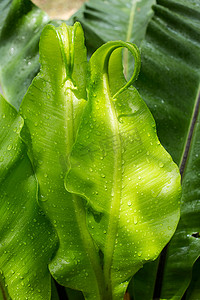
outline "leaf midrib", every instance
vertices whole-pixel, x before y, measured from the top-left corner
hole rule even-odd
[[[129,20],[127,28],[127,32],[125,41],[127,42],[131,42],[131,36],[133,28],[134,19],[135,17],[135,13],[137,2],[137,0],[132,0],[131,8],[130,11]],[[126,49],[125,48],[123,61],[124,65],[124,72],[126,78],[128,74],[128,50]]]
[[[115,244],[117,231],[118,227],[119,213],[121,199],[122,179],[121,167],[122,163],[121,141],[119,133],[118,121],[112,99],[108,94],[106,89],[108,80],[106,72],[103,76],[104,87],[105,93],[104,95],[108,104],[109,111],[110,115],[112,133],[115,140],[113,142],[114,164],[114,168],[112,188],[110,208],[109,216],[110,216],[108,223],[108,228],[106,236],[104,252],[104,276],[106,285],[107,292],[106,296],[108,300],[112,300],[112,290],[111,273],[111,269]]]
[[[83,204],[83,200],[78,196],[74,194],[71,194],[73,203],[76,220],[79,230],[80,235],[85,251],[88,255],[88,258],[90,262],[91,267],[94,272],[96,281],[96,285],[98,289],[98,295],[96,295],[97,299],[104,299],[104,283],[102,271],[99,261],[97,253],[92,239],[87,228],[86,221],[86,212]],[[74,103],[73,101],[75,96],[72,90],[74,86],[72,80],[68,79],[66,82],[65,89],[68,90],[68,106],[67,104],[68,109],[66,113],[67,141],[68,141],[66,149],[68,161],[67,163],[69,167],[70,165],[69,157],[71,153],[72,147],[75,141],[76,131],[75,133],[74,118]],[[67,41],[68,45],[68,58],[65,52],[62,53],[65,65],[66,71],[66,79],[67,77],[67,68],[68,64],[71,64],[71,69],[73,62],[74,42],[71,47],[69,32],[67,30],[68,37]],[[62,40],[60,36],[60,41],[64,47]]]
[[[193,110],[192,115],[188,129],[186,140],[183,149],[182,154],[179,165],[180,172],[182,177],[183,177],[185,168],[186,166],[188,156],[191,145],[192,139],[194,133],[195,127],[197,120],[199,112],[200,102],[200,87],[199,87],[196,99],[195,101]]]
[[[83,201],[80,197],[74,194],[72,194],[72,196],[75,214],[77,223],[79,228],[80,234],[84,247],[86,251],[84,252],[88,254],[88,258],[91,263],[91,267],[92,267],[96,278],[96,282],[98,289],[99,295],[96,295],[97,299],[103,300],[104,298],[104,283],[102,271],[101,267],[99,262],[98,255],[94,246],[93,240],[92,239],[87,228],[86,221],[86,214],[84,206],[82,201]]]

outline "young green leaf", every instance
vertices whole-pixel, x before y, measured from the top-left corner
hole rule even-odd
[[[128,42],[134,42],[139,46],[145,35],[146,27],[150,18],[152,14],[151,6],[157,1],[153,0],[142,0],[138,1],[134,0],[128,0],[124,1],[120,0],[109,0],[105,1],[95,0],[90,0],[85,3],[71,18],[73,20],[78,20],[83,27],[85,33],[86,39],[86,44],[89,51],[92,52],[104,43],[108,41],[115,40],[122,40]]]
[[[64,24],[58,28],[48,25],[44,30],[41,36],[40,47],[40,53],[41,71],[33,81],[23,101],[21,108],[21,113],[24,118],[27,129],[23,136],[27,143],[34,168],[39,184],[39,203],[45,213],[49,218],[54,226],[59,238],[59,248],[53,260],[49,266],[51,272],[55,279],[62,285],[75,289],[83,291],[86,299],[103,299],[103,278],[98,255],[98,250],[94,244],[88,231],[86,224],[86,214],[82,199],[67,192],[64,186],[64,177],[69,168],[69,157],[86,101],[86,77],[87,63],[83,32],[80,24],[76,23],[73,27],[68,27]]]
[[[51,298],[51,277],[48,268],[48,264],[54,252],[57,241],[56,236],[50,223],[38,207],[37,200],[38,186],[32,168],[30,161],[26,153],[26,148],[20,137],[20,133],[23,125],[23,120],[9,104],[0,96],[0,221],[0,269],[1,275],[0,290],[2,291],[3,299],[20,299],[40,299],[42,300]],[[4,289],[3,284],[5,284],[7,293]]]
[[[90,60],[90,81],[88,89],[88,100],[79,129],[76,141],[71,154],[71,168],[66,178],[66,186],[69,191],[85,198],[88,206],[87,213],[89,231],[102,252],[103,268],[106,292],[104,300],[110,299],[117,300],[122,299],[131,276],[137,272],[146,261],[155,259],[174,233],[179,217],[180,177],[178,169],[169,155],[161,145],[157,137],[155,129],[155,123],[148,109],[135,88],[129,87],[137,77],[140,65],[139,54],[137,47],[131,44],[119,41],[115,42],[109,42],[101,47],[95,52]],[[124,78],[121,52],[122,48],[127,48],[133,55],[135,59],[135,69],[131,80],[127,83]]]

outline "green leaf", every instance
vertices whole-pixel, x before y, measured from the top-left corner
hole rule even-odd
[[[59,297],[56,286],[55,282],[52,277],[51,284],[52,282],[51,287],[51,300],[60,300]]]
[[[4,283],[11,299],[50,299],[51,293],[51,278],[48,269],[48,264],[53,254],[56,244],[56,237],[50,223],[38,207],[37,200],[38,186],[30,162],[26,153],[26,148],[20,137],[20,132],[23,125],[23,120],[9,104],[1,97],[0,102],[0,181],[0,215],[1,219],[0,234],[0,268],[3,281],[1,279],[1,285]],[[8,299],[5,292],[3,292],[3,299]],[[3,291],[3,285],[1,289]]]
[[[131,276],[137,272],[146,261],[155,259],[174,233],[179,217],[180,178],[178,170],[171,158],[161,145],[157,137],[155,129],[155,123],[149,111],[139,95],[136,89],[130,86],[137,77],[140,65],[138,48],[130,43],[119,42],[110,42],[101,47],[95,52],[90,60],[90,80],[88,88],[88,99],[71,156],[71,169],[66,178],[66,186],[69,191],[85,198],[87,202],[87,216],[90,233],[102,252],[106,292],[104,299],[110,299],[117,300],[122,299]],[[122,48],[127,48],[135,58],[135,69],[131,80],[127,83],[124,78],[122,65],[121,52]]]
[[[84,298],[83,294],[79,291],[74,290],[67,288],[66,287],[67,296],[69,300],[84,300]]]
[[[86,42],[89,50],[95,50],[104,43],[111,40],[122,40],[128,42],[134,42],[139,46],[145,34],[147,24],[152,14],[151,6],[155,3],[155,0],[143,0],[139,1],[135,0],[107,0],[109,1],[101,0],[91,0],[86,2],[82,8],[72,16],[72,19],[79,20],[83,27],[86,37]]]
[[[21,114],[23,115],[27,129],[23,136],[26,141],[29,148],[29,152],[40,187],[39,203],[45,213],[51,221],[59,237],[59,248],[53,260],[49,265],[50,270],[55,279],[64,286],[83,291],[84,295],[86,299],[102,299],[103,278],[98,255],[98,250],[94,244],[88,231],[86,224],[86,215],[82,199],[67,192],[64,186],[64,177],[69,167],[69,157],[85,103],[86,95],[86,78],[87,60],[83,32],[80,24],[76,23],[73,27],[68,27],[64,24],[58,28],[48,25],[44,30],[41,37],[40,46],[40,53],[41,71],[33,81],[23,101],[21,108]]]
[[[103,0],[90,0],[83,5],[83,7],[71,17],[70,21],[78,20],[82,24],[86,39],[86,44],[90,57],[93,52],[105,42],[117,40],[121,40],[134,43],[138,46],[140,46],[141,42],[144,38],[147,25],[152,15],[151,7],[155,2],[155,0],[139,0],[141,1],[133,0],[111,0],[107,1]],[[124,63],[124,71],[126,76],[130,76],[134,68],[134,63],[131,56],[128,51],[125,51],[123,59]]]
[[[128,287],[128,290],[131,296],[135,299],[139,299],[146,300],[153,299],[155,280],[157,274],[159,261],[160,256],[155,261],[151,262],[147,262],[142,269],[138,271],[132,279]],[[145,289],[144,287],[145,284]]]
[[[193,300],[198,299],[198,298],[200,294],[200,276],[199,272],[200,264],[200,259],[198,259],[194,265],[192,275],[192,279],[189,287],[187,291],[186,298],[186,300]]]
[[[0,81],[3,92],[7,100],[18,109],[23,98],[27,90],[33,79],[39,70],[38,53],[38,47],[40,35],[42,30],[46,24],[51,23],[56,26],[60,25],[60,20],[50,21],[46,13],[41,10],[29,0],[2,0],[0,4]],[[95,50],[106,41],[111,40],[120,39],[137,43],[139,45],[144,36],[147,24],[152,13],[151,6],[156,0],[148,0],[136,1],[128,0],[124,1],[118,0],[100,1],[92,0],[87,3],[71,18],[66,23],[72,25],[76,20],[80,20],[83,25],[86,36],[86,43],[90,53]],[[127,74],[131,72],[133,68],[128,69],[128,67],[133,61],[129,62],[129,58],[126,52],[124,59],[127,66]]]
[[[38,53],[38,47],[40,35],[43,28],[49,21],[49,18],[46,13],[42,11],[29,0],[2,0],[0,4],[0,79],[1,85],[4,95],[9,102],[18,109],[23,97],[27,90],[32,80],[39,70]]]
[[[183,195],[181,201],[181,218],[176,232],[169,245],[167,255],[163,279],[161,294],[161,299],[181,299],[191,279],[192,273],[192,266],[200,255],[200,241],[199,237],[200,225],[200,220],[199,216],[200,212],[200,205],[199,201],[200,193],[199,187],[200,179],[200,146],[199,142],[200,134],[200,114],[197,120],[195,129],[194,131],[187,163],[183,177],[182,183],[183,189]]]
[[[162,292],[162,299],[170,299],[174,297],[173,299],[181,299],[189,283],[193,264],[199,255],[199,250],[198,241],[191,237],[192,234],[199,231],[199,224],[198,217],[199,213],[198,202],[199,185],[198,170],[198,142],[197,125],[189,154],[187,151],[189,146],[188,141],[191,136],[190,128],[193,123],[195,110],[198,106],[197,99],[198,99],[200,76],[199,77],[200,65],[200,45],[199,41],[200,29],[200,25],[199,21],[200,11],[198,5],[198,1],[169,1],[159,0],[154,9],[155,14],[148,26],[146,38],[142,44],[142,66],[140,75],[136,85],[145,101],[148,105],[155,118],[157,126],[159,138],[165,147],[170,153],[179,166],[183,175],[183,193],[181,209],[181,220],[176,233],[169,246],[169,251],[167,251],[167,260],[161,259],[164,269],[164,277],[162,281],[162,272],[158,273],[156,292],[155,296],[159,297]],[[153,274],[148,279],[149,268],[145,274],[145,269],[142,276],[138,273],[136,276],[140,277],[141,289],[146,289],[146,282],[152,280]],[[140,294],[135,293],[135,299],[141,300]],[[187,157],[188,155],[188,163],[184,173],[183,173]],[[152,299],[148,294],[146,299]],[[152,284],[153,291],[156,284]],[[156,281],[156,275],[153,280]],[[145,265],[144,269],[149,266]]]
[[[5,282],[2,277],[2,273],[1,271],[0,280],[0,300],[6,300],[4,299],[8,300],[6,299],[10,300],[11,299],[9,295],[8,294],[7,287],[6,289]]]

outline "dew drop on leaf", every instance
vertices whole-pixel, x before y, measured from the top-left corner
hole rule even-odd
[[[151,193],[152,197],[156,198],[158,196],[159,192],[158,190],[151,190]]]

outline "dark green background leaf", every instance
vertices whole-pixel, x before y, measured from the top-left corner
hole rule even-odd
[[[184,169],[187,156],[186,147],[198,97],[200,77],[200,45],[199,41],[200,31],[200,9],[198,5],[198,1],[181,1],[159,0],[154,8],[155,14],[148,26],[145,40],[142,44],[142,66],[139,79],[136,84],[143,98],[148,105],[156,120],[158,133],[162,143],[171,154],[174,159],[179,165],[182,173]],[[187,166],[183,176],[183,193],[181,209],[181,220],[176,233],[169,246],[166,261],[162,259],[164,270],[164,277],[162,282],[162,272],[158,273],[159,278],[155,293],[158,297],[160,291],[163,299],[171,299],[172,295],[177,295],[177,299],[181,299],[189,283],[193,264],[200,254],[198,241],[191,237],[192,232],[198,232],[200,228],[198,219],[199,213],[199,197],[198,195],[199,191],[198,164],[198,155],[199,151],[198,140],[199,138],[196,127],[195,132],[196,137],[193,138]],[[147,275],[143,269],[144,288]],[[136,293],[134,298],[139,300],[140,296]],[[151,266],[146,265],[148,274]],[[147,294],[145,299],[153,299]]]
[[[24,95],[32,80],[39,70],[39,55],[38,48],[40,36],[42,29],[49,21],[48,15],[35,6],[30,0],[16,0],[12,1],[8,0],[2,0],[0,4],[0,81],[4,96],[10,103],[18,109]]]

